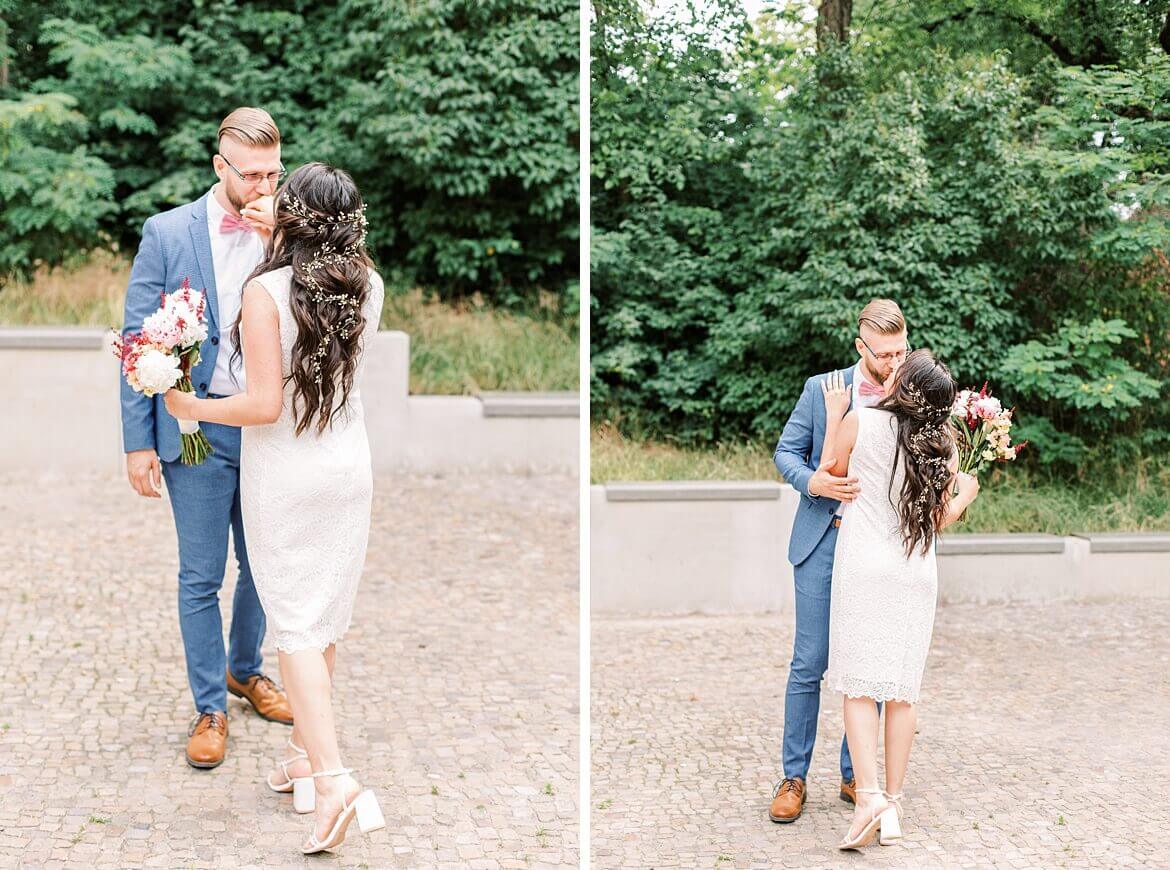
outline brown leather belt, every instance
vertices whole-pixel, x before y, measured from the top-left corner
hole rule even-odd
[[[842,520],[841,516],[834,516],[832,523],[832,528],[841,528],[841,520]]]

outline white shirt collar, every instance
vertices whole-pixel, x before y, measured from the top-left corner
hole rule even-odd
[[[207,197],[207,206],[209,222],[217,225],[227,213],[218,200],[215,193],[215,185],[209,191]]]

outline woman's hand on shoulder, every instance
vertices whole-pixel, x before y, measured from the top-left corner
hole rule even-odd
[[[840,420],[848,412],[851,401],[851,388],[845,384],[843,373],[839,371],[834,371],[822,379],[820,384],[825,403],[827,420]]]

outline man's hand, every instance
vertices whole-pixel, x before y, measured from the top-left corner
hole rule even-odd
[[[810,494],[819,497],[827,497],[845,503],[850,503],[855,500],[860,490],[857,476],[852,476],[843,478],[834,476],[830,473],[836,462],[836,458],[830,457],[822,462],[809,480],[808,489]]]
[[[156,451],[152,449],[146,449],[127,453],[127,474],[131,486],[139,495],[149,498],[161,498],[161,468]]]

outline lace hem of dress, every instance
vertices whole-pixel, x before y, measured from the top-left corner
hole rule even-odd
[[[277,631],[273,633],[274,644],[278,651],[287,654],[291,654],[308,649],[316,649],[320,652],[324,652],[329,646],[341,640],[348,631],[349,624],[335,628],[331,627],[305,633]]]
[[[826,676],[826,685],[830,691],[840,693],[852,698],[870,698],[879,702],[895,701],[915,704],[919,701],[920,693],[916,688],[893,681],[877,681],[858,678],[836,676],[831,674]]]

